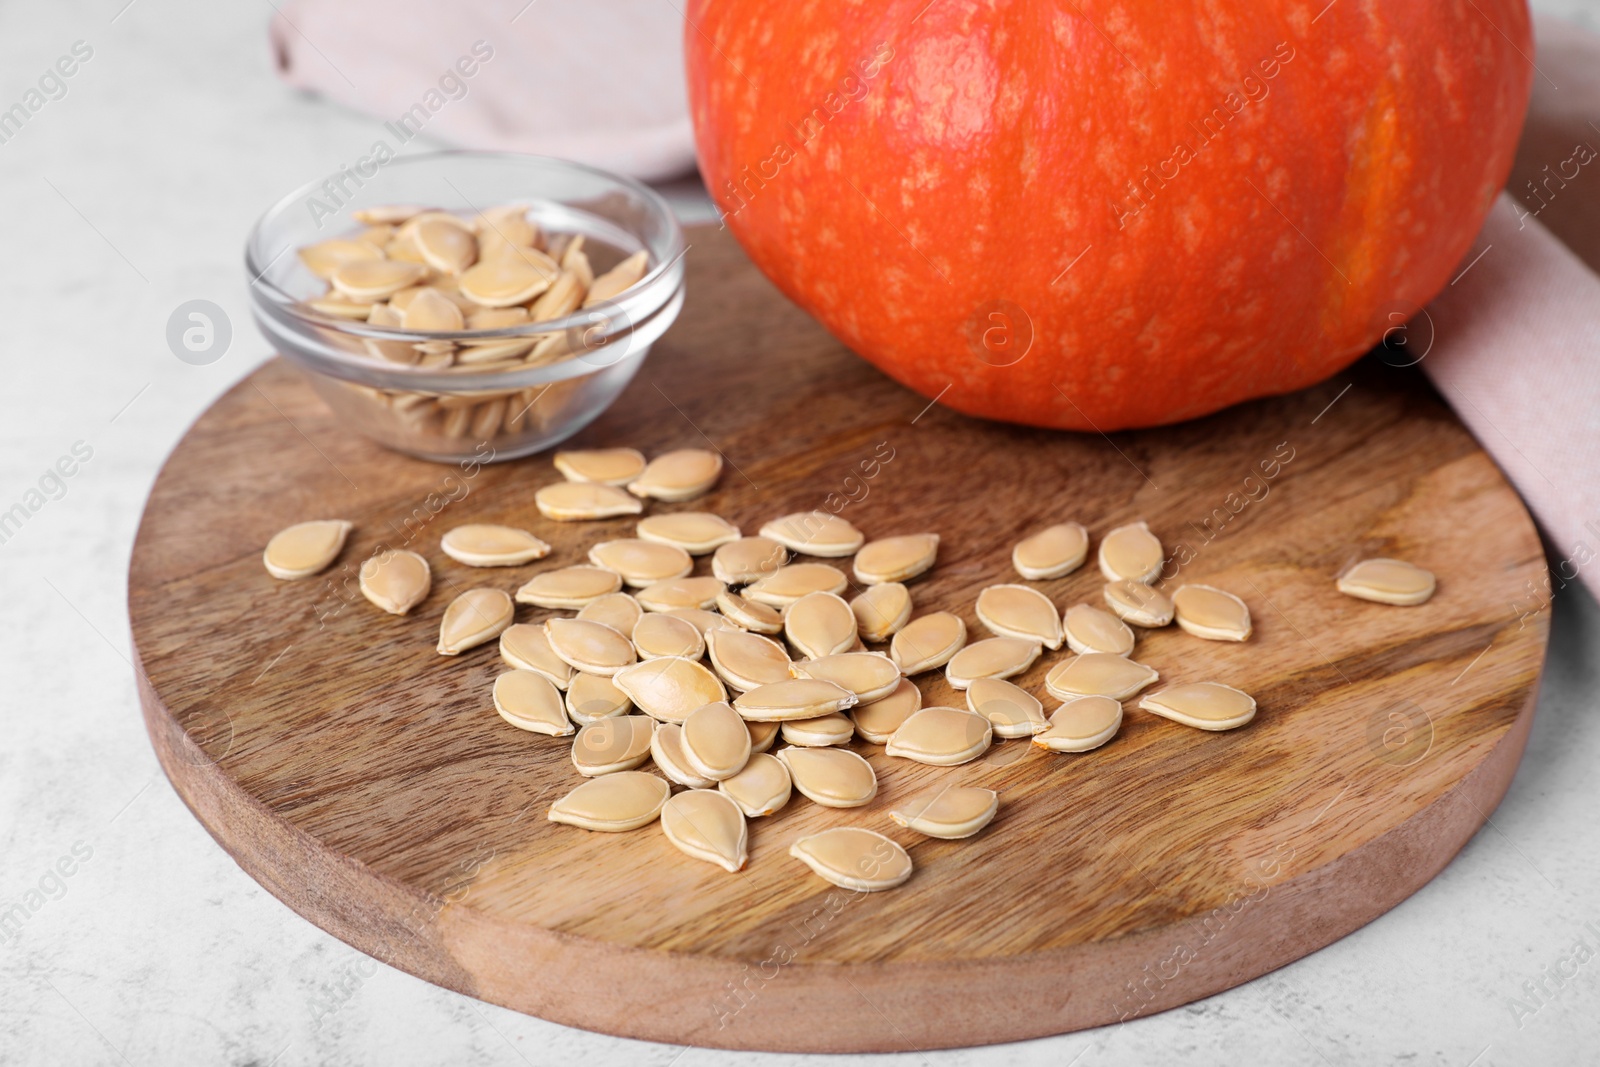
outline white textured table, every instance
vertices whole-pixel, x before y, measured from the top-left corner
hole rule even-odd
[[[562,1063],[687,1065],[778,1061],[773,1057],[645,1045],[562,1028],[464,998],[385,967],[312,928],[244,875],[182,806],[156,767],[142,728],[130,672],[124,603],[127,556],[143,498],[166,452],[204,405],[266,355],[244,307],[241,238],[263,205],[309,176],[332,171],[369,145],[378,124],[285,91],[271,78],[263,35],[268,5],[142,0],[8,6],[0,12],[0,111],[81,40],[93,54],[1,149],[0,291],[7,323],[0,403],[0,515],[22,503],[25,521],[0,527],[0,857],[0,1064]],[[1202,1003],[1118,1027],[1015,1046],[895,1057],[934,1064],[1284,1063],[1553,1064],[1594,1062],[1600,1038],[1600,890],[1600,684],[1600,611],[1581,591],[1557,597],[1549,668],[1529,750],[1513,788],[1491,823],[1435,882],[1371,926],[1288,968]],[[221,304],[234,324],[232,349],[208,367],[180,363],[165,344],[166,319],[181,302],[199,298]],[[1597,3],[1549,4],[1596,24]]]

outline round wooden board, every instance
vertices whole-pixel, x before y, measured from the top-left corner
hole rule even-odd
[[[1209,735],[1130,709],[1119,737],[1089,755],[1050,755],[1016,740],[959,769],[927,768],[855,743],[880,774],[880,796],[862,810],[827,810],[798,797],[775,817],[752,821],[750,864],[736,875],[681,855],[654,826],[626,835],[594,834],[547,822],[546,807],[578,782],[565,741],[518,732],[493,713],[494,644],[448,660],[433,651],[441,611],[458,590],[483,584],[511,590],[543,567],[581,561],[592,542],[631,533],[631,521],[555,524],[536,514],[533,491],[557,477],[546,456],[467,470],[408,460],[345,433],[289,366],[272,361],[220,399],[179,443],[152,491],[132,557],[129,604],[148,731],[176,790],[242,867],[308,920],[391,965],[476,997],[595,1031],[701,1046],[813,1051],[924,1049],[1028,1038],[1141,1016],[1224,990],[1318,949],[1390,909],[1439,871],[1496,807],[1524,749],[1547,638],[1547,617],[1518,607],[1544,559],[1529,517],[1491,462],[1415,374],[1369,362],[1321,387],[1165,430],[1077,436],[978,422],[926,404],[848,353],[761,280],[725,234],[693,233],[687,307],[625,395],[573,445],[716,446],[729,460],[718,489],[684,508],[717,511],[749,531],[793,509],[835,508],[872,536],[933,529],[943,536],[938,567],[912,586],[918,611],[955,610],[981,636],[970,606],[983,585],[1012,581],[1010,545],[1048,522],[1078,518],[1096,534],[1143,517],[1174,554],[1175,582],[1206,581],[1242,595],[1255,615],[1255,637],[1241,646],[1203,641],[1173,629],[1142,633],[1135,655],[1171,681],[1219,679],[1254,693],[1262,710],[1247,728]],[[796,836],[845,823],[884,831],[910,848],[917,872],[901,889],[870,895],[831,888],[786,854]],[[967,842],[927,840],[893,826],[886,812],[915,789],[949,781],[996,787],[1003,801],[995,823]],[[262,570],[260,548],[280,526],[314,517],[347,517],[357,528],[338,565],[317,580],[278,582]],[[435,566],[435,590],[409,618],[385,616],[355,594],[355,568],[379,544],[416,548]],[[443,531],[471,520],[523,524],[556,545],[547,562],[504,570],[465,569],[437,550]],[[1336,594],[1332,577],[1346,563],[1370,554],[1406,557],[1438,573],[1438,595],[1417,609],[1371,605]],[[1060,605],[1099,600],[1102,580],[1092,561],[1074,575],[1037,585]],[[923,676],[925,703],[963,703],[939,676]],[[1060,653],[1048,653],[1019,681],[1035,693]]]

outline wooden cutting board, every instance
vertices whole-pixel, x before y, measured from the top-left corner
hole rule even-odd
[[[753,532],[765,519],[798,509],[834,508],[872,536],[933,529],[943,536],[938,567],[912,586],[918,611],[954,610],[981,636],[970,606],[983,585],[1014,580],[1009,551],[1020,536],[1059,519],[1080,519],[1094,534],[1143,517],[1182,563],[1177,581],[1206,581],[1242,595],[1255,615],[1255,637],[1243,646],[1205,642],[1173,629],[1142,633],[1136,655],[1170,681],[1220,679],[1255,694],[1261,713],[1246,729],[1209,735],[1130,709],[1119,737],[1093,754],[1051,755],[1012,740],[960,769],[925,768],[855,743],[880,774],[880,796],[867,808],[837,812],[797,798],[776,817],[752,821],[750,865],[738,875],[683,857],[654,826],[626,835],[594,834],[546,822],[547,806],[577,783],[565,742],[516,731],[493,714],[489,687],[502,668],[492,644],[451,660],[434,653],[439,616],[456,590],[484,583],[511,590],[542,567],[581,561],[591,542],[631,533],[631,521],[557,525],[536,514],[533,491],[557,477],[546,455],[469,472],[400,457],[347,433],[283,362],[269,363],[221,398],[183,437],[153,488],[132,557],[129,604],[148,733],[177,792],[242,867],[302,916],[381,960],[455,990],[567,1024],[623,1035],[704,1046],[825,1051],[920,1049],[1019,1039],[1134,1018],[1224,990],[1316,950],[1390,909],[1436,874],[1497,806],[1524,750],[1548,635],[1526,592],[1545,564],[1532,522],[1496,468],[1416,374],[1370,361],[1320,387],[1169,429],[1107,436],[1054,433],[970,420],[904,390],[850,354],[774,291],[724,233],[693,233],[686,309],[621,399],[572,444],[718,448],[729,460],[718,489],[697,503]],[[882,830],[909,847],[917,873],[898,890],[864,896],[831,888],[786,854],[796,836],[844,823]],[[925,840],[893,826],[885,812],[918,787],[951,781],[995,787],[1004,799],[995,823],[967,842]],[[435,566],[435,590],[409,618],[385,616],[355,595],[354,571],[375,545],[408,542]],[[357,528],[338,565],[319,579],[279,583],[261,568],[260,549],[280,526],[314,517],[347,517]],[[543,564],[474,572],[437,550],[444,530],[474,520],[524,524],[556,546]],[[1417,609],[1376,606],[1337,595],[1332,578],[1344,564],[1368,555],[1402,556],[1438,573],[1438,595]],[[1093,565],[1038,586],[1062,606],[1099,599],[1102,580]],[[926,704],[962,702],[938,676],[922,676]],[[1019,681],[1042,697],[1044,673],[1062,654],[1048,654]]]

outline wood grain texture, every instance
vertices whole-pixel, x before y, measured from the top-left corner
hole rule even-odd
[[[776,817],[752,821],[750,865],[733,875],[675,852],[656,826],[627,835],[595,835],[545,821],[546,807],[578,782],[563,741],[517,732],[493,714],[489,687],[501,667],[493,644],[448,660],[432,650],[442,609],[459,590],[486,583],[510,590],[543,567],[581,561],[590,543],[631,532],[630,520],[557,525],[536,514],[533,491],[558,477],[545,456],[468,471],[398,457],[344,432],[288,366],[273,361],[217,401],[178,445],[152,491],[132,557],[129,604],[147,726],[163,765],[183,799],[242,867],[307,919],[386,962],[458,991],[565,1023],[617,1034],[705,1046],[822,1051],[915,1049],[1020,1039],[1136,1017],[1223,990],[1318,949],[1391,908],[1439,871],[1499,803],[1524,748],[1547,637],[1547,617],[1521,615],[1517,604],[1544,561],[1531,521],[1494,466],[1415,374],[1370,363],[1321,387],[1164,430],[1103,436],[1052,433],[964,419],[904,390],[847,352],[774,292],[723,234],[693,234],[687,308],[627,392],[575,445],[716,446],[729,461],[718,489],[691,505],[725,514],[748,532],[785,511],[834,506],[873,537],[932,529],[943,536],[938,567],[911,585],[918,611],[955,610],[981,636],[971,605],[983,585],[1010,580],[1009,546],[1039,526],[1074,517],[1096,534],[1143,517],[1175,554],[1176,581],[1209,581],[1250,604],[1257,632],[1242,646],[1202,641],[1174,629],[1141,633],[1135,656],[1172,681],[1219,679],[1254,693],[1262,711],[1241,731],[1209,735],[1130,709],[1120,737],[1093,754],[1052,756],[1016,740],[959,769],[924,768],[856,742],[880,774],[881,794],[868,808],[836,812],[797,798]],[[867,896],[830,888],[786,855],[796,836],[843,823],[870,826],[908,845],[918,870],[903,888]],[[923,839],[892,824],[885,813],[911,790],[946,781],[998,788],[1003,804],[992,827],[964,843]],[[261,546],[282,525],[314,517],[347,517],[358,525],[339,563],[317,580],[277,582],[260,565]],[[355,568],[380,544],[420,550],[435,567],[435,589],[409,618],[384,615],[356,595]],[[1384,553],[1435,570],[1440,591],[1421,608],[1385,608],[1337,595],[1332,577],[1347,561]],[[522,524],[556,545],[549,561],[475,572],[438,551],[443,531],[473,520]],[[1037,586],[1062,606],[1099,599],[1102,580],[1093,565]],[[935,676],[923,676],[925,704],[963,702]],[[1049,653],[1019,681],[1042,697]],[[519,607],[520,622],[552,614]]]

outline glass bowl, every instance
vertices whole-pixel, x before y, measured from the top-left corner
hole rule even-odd
[[[449,462],[468,456],[506,460],[545,449],[575,434],[609,405],[635,375],[653,344],[677,316],[682,304],[684,237],[668,205],[650,189],[630,179],[563,160],[510,153],[440,152],[375,163],[369,156],[356,166],[292,192],[265,213],[248,236],[245,258],[253,317],[268,342],[299,369],[344,424],[388,447],[421,458]],[[391,204],[415,204],[472,214],[508,203],[528,204],[528,216],[548,235],[581,234],[597,275],[639,250],[649,257],[644,278],[615,297],[556,319],[499,329],[421,333],[318,313],[304,302],[322,295],[325,283],[305,268],[295,250],[333,237],[350,236],[361,229],[351,211]],[[460,352],[493,350],[495,341],[502,352],[536,347],[539,361],[427,367],[403,361],[446,345]]]

